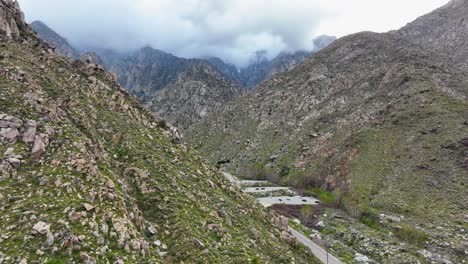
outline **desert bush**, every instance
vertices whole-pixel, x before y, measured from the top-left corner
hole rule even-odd
[[[279,175],[274,170],[270,168],[266,168],[263,164],[257,163],[240,169],[240,175],[246,179],[253,180],[267,180],[274,183],[279,183],[280,179]]]
[[[411,244],[422,246],[423,246],[429,237],[426,233],[408,224],[401,224],[394,232],[396,236],[397,237],[401,240]]]
[[[309,181],[308,176],[305,172],[301,171],[293,171],[292,173],[291,171],[287,177],[283,179],[283,182],[289,186],[292,186],[298,188],[305,188],[309,185]]]
[[[333,193],[322,189],[317,187],[313,187],[309,189],[303,194],[305,194],[316,197],[324,203],[328,205],[334,205],[336,200],[335,201],[335,197]]]
[[[379,230],[381,229],[381,226],[379,222],[379,218],[378,214],[373,212],[369,210],[365,210],[361,215],[358,220],[367,226],[374,229]]]

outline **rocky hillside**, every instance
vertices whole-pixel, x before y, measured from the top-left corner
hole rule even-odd
[[[446,5],[414,21],[395,33],[401,36],[407,41],[415,44],[439,54],[449,59],[450,64],[462,67],[466,70],[468,69],[468,20],[467,16],[468,12],[468,1],[464,0],[452,0]]]
[[[41,21],[33,21],[30,26],[38,36],[40,38],[50,44],[56,45],[56,51],[62,55],[74,59],[80,59],[80,53],[73,48],[68,42],[67,40],[58,34]]]
[[[244,93],[244,89],[237,82],[228,80],[213,66],[204,60],[194,59],[183,59],[161,51],[146,47],[131,55],[122,57],[113,63],[105,62],[111,72],[115,73],[118,77],[119,81],[129,92],[137,97],[152,110],[158,113],[171,123],[182,129],[188,128],[192,124],[217,109],[221,106]]]
[[[445,239],[444,244],[432,240],[431,249],[437,248],[449,255],[455,264],[465,257],[458,249],[467,243],[463,236],[450,236],[467,226],[466,209],[468,193],[466,187],[468,167],[468,74],[447,63],[443,53],[439,54],[410,43],[396,34],[380,34],[365,32],[341,38],[288,73],[278,74],[248,94],[226,105],[224,109],[193,128],[188,134],[188,141],[195,145],[215,162],[227,163],[225,168],[239,172],[246,167],[257,166],[271,167],[283,177],[283,181],[302,187],[315,186],[333,192],[339,206],[358,219],[367,212],[404,215],[416,229],[423,228],[435,237]]]
[[[276,57],[270,60],[266,58],[264,52],[257,52],[257,56],[251,61],[247,67],[238,69],[236,66],[224,62],[218,58],[208,58],[207,60],[214,65],[226,76],[232,80],[238,81],[247,89],[251,89],[264,81],[270,79],[274,74],[285,72],[290,70],[302,62],[313,53],[318,51],[324,48],[334,41],[337,37],[327,36],[319,36],[314,41],[314,50],[311,52],[300,51],[292,53],[286,52],[282,52]]]
[[[315,262],[301,248],[288,243],[289,236],[281,228],[286,224],[275,226],[269,221],[282,222],[270,215],[228,183],[217,171],[187,146],[178,142],[178,132],[147,111],[114,82],[113,78],[99,66],[78,61],[73,63],[54,53],[50,47],[34,37],[22,19],[16,2],[0,0],[1,11],[0,21],[10,21],[8,31],[3,23],[0,28],[0,206],[0,263],[243,263],[308,263]],[[13,19],[18,28],[11,27]]]
[[[221,108],[226,103],[242,95],[244,91],[240,86],[226,79],[218,70],[202,61],[197,61],[190,64],[190,68],[178,75],[176,80],[166,86],[161,90],[147,104],[149,108],[164,117],[172,124],[181,129],[185,129],[192,125],[216,110]]]

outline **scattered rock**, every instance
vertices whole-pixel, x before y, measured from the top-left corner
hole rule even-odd
[[[363,255],[359,253],[356,253],[355,257],[354,258],[356,262],[361,263],[367,263],[371,260],[368,257]]]
[[[36,131],[37,123],[34,121],[33,120],[29,120],[26,125],[26,131],[23,135],[23,136],[22,140],[27,144],[33,144],[35,141]]]
[[[194,241],[195,245],[199,248],[205,248],[205,246],[203,242],[197,239],[194,239]]]
[[[40,221],[41,222],[37,222],[33,227],[33,233],[35,234],[39,234],[46,235],[47,233],[50,229],[50,224],[48,224],[44,222]]]
[[[19,159],[15,158],[8,158],[7,160],[13,167],[17,169],[18,168],[20,167],[21,163],[21,161]]]
[[[83,206],[87,212],[88,212],[92,211],[95,207],[94,206],[87,203],[84,203]]]
[[[35,138],[34,145],[31,152],[31,156],[33,160],[39,160],[41,157],[45,152],[46,144],[45,139],[48,138],[46,134],[42,134],[40,135],[36,135]]]
[[[14,148],[9,148],[5,151],[4,155],[7,156],[9,156],[13,154],[14,150]]]
[[[15,143],[18,138],[19,138],[20,134],[18,130],[18,129],[10,127],[8,128],[1,128],[0,131],[0,141],[4,143]]]

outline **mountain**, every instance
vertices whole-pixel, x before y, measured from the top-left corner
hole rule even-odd
[[[229,80],[214,67],[205,60],[193,59],[183,59],[149,47],[146,47],[134,53],[109,62],[113,55],[101,56],[109,61],[103,63],[108,66],[110,71],[117,75],[120,83],[132,94],[136,96],[152,110],[158,113],[169,122],[182,129],[186,129],[192,124],[214,111],[227,102],[243,94],[244,90],[237,82]]]
[[[448,4],[410,23],[395,33],[409,42],[439,54],[442,54],[449,59],[449,63],[465,69],[463,70],[468,70],[468,42],[466,38],[468,34],[468,18],[467,20],[468,5],[466,0],[455,0],[448,3]]]
[[[180,128],[185,129],[189,127],[193,124],[200,121],[205,117],[219,109],[226,103],[244,94],[244,89],[238,84],[232,81],[227,80],[216,68],[203,61],[194,61],[190,63],[189,68],[177,75],[177,79],[158,91],[156,96],[150,100],[147,104],[149,108],[164,117],[171,123]]]
[[[66,57],[74,59],[79,59],[81,54],[77,51],[69,44],[67,40],[58,34],[44,23],[40,21],[34,21],[30,25],[34,32],[36,32],[39,38],[49,43],[57,45],[56,49],[59,53]]]
[[[221,59],[214,57],[206,59],[214,65],[226,76],[230,79],[238,81],[247,89],[251,89],[266,80],[270,79],[275,74],[285,72],[290,70],[297,65],[301,63],[312,54],[324,48],[334,41],[336,37],[323,35],[318,37],[314,41],[314,50],[311,52],[300,51],[292,53],[287,52],[283,52],[271,60],[267,58],[264,51],[258,51],[256,55],[248,65],[248,66],[239,69],[234,65],[223,62]]]
[[[249,93],[231,102],[203,122],[192,127],[187,133],[187,140],[214,162],[225,163],[224,169],[241,174],[247,169],[263,166],[265,170],[274,170],[282,177],[281,181],[302,188],[318,187],[333,194],[337,205],[356,218],[370,225],[369,221],[380,223],[386,214],[402,216],[412,235],[416,237],[420,229],[428,237],[424,255],[420,249],[411,250],[414,260],[394,262],[376,252],[372,257],[383,263],[415,263],[416,259],[425,263],[434,262],[434,255],[426,251],[435,252],[458,264],[466,256],[458,250],[463,247],[463,236],[456,231],[466,223],[468,152],[468,73],[457,62],[463,65],[465,50],[449,49],[446,44],[457,40],[463,48],[468,37],[465,33],[468,1],[454,1],[431,15],[438,17],[442,14],[449,19],[434,20],[427,16],[416,21],[439,21],[434,24],[410,24],[399,32],[380,34],[364,32],[341,38],[288,72],[276,75]],[[428,44],[414,45],[419,41],[408,36],[422,37],[433,40]],[[347,239],[346,229],[339,228],[335,239]],[[386,230],[395,235],[399,227]],[[426,34],[411,33],[411,27]],[[444,30],[456,30],[456,35]],[[453,25],[461,25],[459,30]]]
[[[49,46],[35,37],[22,18],[17,2],[0,0],[0,148],[0,263],[259,263],[317,263],[304,249],[285,240],[290,238],[285,231],[274,225],[269,221],[279,221],[278,217],[267,213],[250,198],[231,186],[217,170],[187,146],[179,142],[177,130],[146,110],[123,90],[102,67],[80,61],[73,62],[50,51]]]

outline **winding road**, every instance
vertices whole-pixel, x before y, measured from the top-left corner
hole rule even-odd
[[[326,264],[345,264],[339,260],[339,259],[330,254],[325,250],[309,239],[304,235],[296,230],[290,227],[289,226],[289,231],[291,234],[293,236],[302,244],[310,249],[313,254],[321,261]]]
[[[309,248],[312,253],[321,261],[326,264],[345,264],[334,256],[330,254],[324,249],[318,245],[301,233],[291,227],[288,227],[290,234],[296,238],[298,242]],[[291,199],[285,202],[297,202],[296,199],[300,199],[300,203],[306,203],[317,204],[318,200],[309,197],[305,198],[297,196],[298,197],[284,197],[284,199]],[[275,203],[279,199],[283,200],[282,197],[264,197],[262,198],[258,198],[257,201],[265,205],[270,205]],[[238,186],[242,186],[242,181],[240,181],[234,176],[225,172],[221,172],[226,178],[229,181],[234,185]],[[266,188],[275,188],[273,187],[263,187]],[[254,182],[253,180],[248,182]],[[262,183],[266,183],[263,180]],[[297,198],[292,200],[291,198]],[[263,203],[261,199],[263,199]]]

